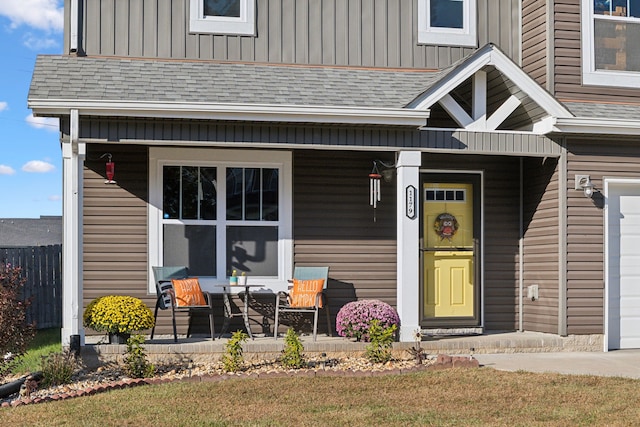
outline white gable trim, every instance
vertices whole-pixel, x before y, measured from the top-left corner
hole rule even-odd
[[[518,88],[547,112],[549,116],[560,118],[573,118],[572,113],[529,76],[517,65],[494,45],[489,44],[477,51],[457,66],[440,81],[407,106],[417,110],[429,108],[439,102],[459,125],[470,130],[494,130],[522,103],[517,97],[511,96],[490,118],[482,119],[486,111],[481,108],[479,104],[483,103],[486,110],[486,76],[482,68],[489,65],[493,66],[515,84]],[[473,118],[471,117],[450,97],[449,93],[472,76],[474,80]]]

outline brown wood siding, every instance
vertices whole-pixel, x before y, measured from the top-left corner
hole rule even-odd
[[[559,240],[558,168],[558,163],[556,159],[526,159],[524,163],[524,178],[523,183],[525,199],[524,204],[524,259],[523,269],[524,273],[523,330],[553,333],[558,333]],[[539,288],[539,298],[536,302],[526,299],[527,287],[536,283]]]
[[[199,34],[190,34],[188,28],[188,0],[82,0],[83,22],[82,50],[89,55],[205,59],[285,63],[420,68],[443,68],[472,52],[471,48],[417,45],[417,0],[256,0],[256,36],[234,36]],[[519,21],[520,15],[519,4],[510,0],[478,0],[477,36],[480,47],[490,43],[496,44],[516,62],[520,61]]]
[[[347,302],[359,299],[379,299],[395,306],[397,301],[396,198],[395,184],[382,181],[382,199],[375,212],[369,204],[369,175],[375,158],[393,164],[393,156],[388,153],[378,153],[322,151],[294,151],[294,261],[296,265],[328,265],[330,269],[328,290],[333,326],[338,310]],[[326,329],[323,322],[321,330]]]
[[[603,192],[603,177],[615,178],[636,177],[640,176],[640,156],[639,141],[627,139],[612,145],[611,138],[575,138],[568,139],[568,169],[567,196],[568,216],[567,312],[568,334],[602,334],[604,330],[604,215],[602,207],[603,200],[597,194],[594,200],[585,198],[581,191],[574,190],[575,174],[589,174],[598,191]]]
[[[555,32],[554,39],[555,51],[555,96],[562,100],[578,100],[608,102],[640,102],[640,90],[629,88],[623,88],[582,85],[581,62],[580,0],[555,0],[554,18]]]
[[[430,169],[442,169],[484,171],[484,303],[485,315],[484,324],[486,330],[517,330],[518,312],[518,287],[519,219],[519,158],[488,156],[452,156],[429,154],[423,157],[423,167]]]
[[[523,69],[543,87],[547,84],[547,25],[546,0],[522,0],[522,6],[523,10],[522,15],[522,61]]]

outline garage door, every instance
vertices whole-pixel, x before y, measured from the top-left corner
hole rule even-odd
[[[608,303],[607,341],[608,349],[617,349],[640,348],[640,182],[633,183],[619,182],[607,182],[607,226],[608,262],[607,281]]]

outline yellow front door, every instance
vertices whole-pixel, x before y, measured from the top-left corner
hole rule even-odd
[[[422,192],[423,208],[423,259],[424,263],[423,280],[423,315],[426,320],[432,320],[452,318],[473,318],[475,314],[474,263],[474,232],[473,185],[469,183],[439,183],[429,182],[423,184]]]

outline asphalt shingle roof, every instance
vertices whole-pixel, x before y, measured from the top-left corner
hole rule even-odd
[[[62,244],[62,216],[43,216],[37,219],[29,218],[0,218],[0,248],[12,247],[47,246],[47,245]]]
[[[602,119],[602,118],[626,120],[640,120],[640,105],[626,104],[614,104],[586,102],[564,102],[564,105],[577,117],[590,117]]]
[[[423,70],[391,70],[343,67],[322,67],[209,62],[201,61],[184,61],[90,57],[61,56],[38,56],[33,75],[28,100],[93,100],[202,103],[225,103],[299,105],[389,108],[402,108],[442,77],[443,71]]]

